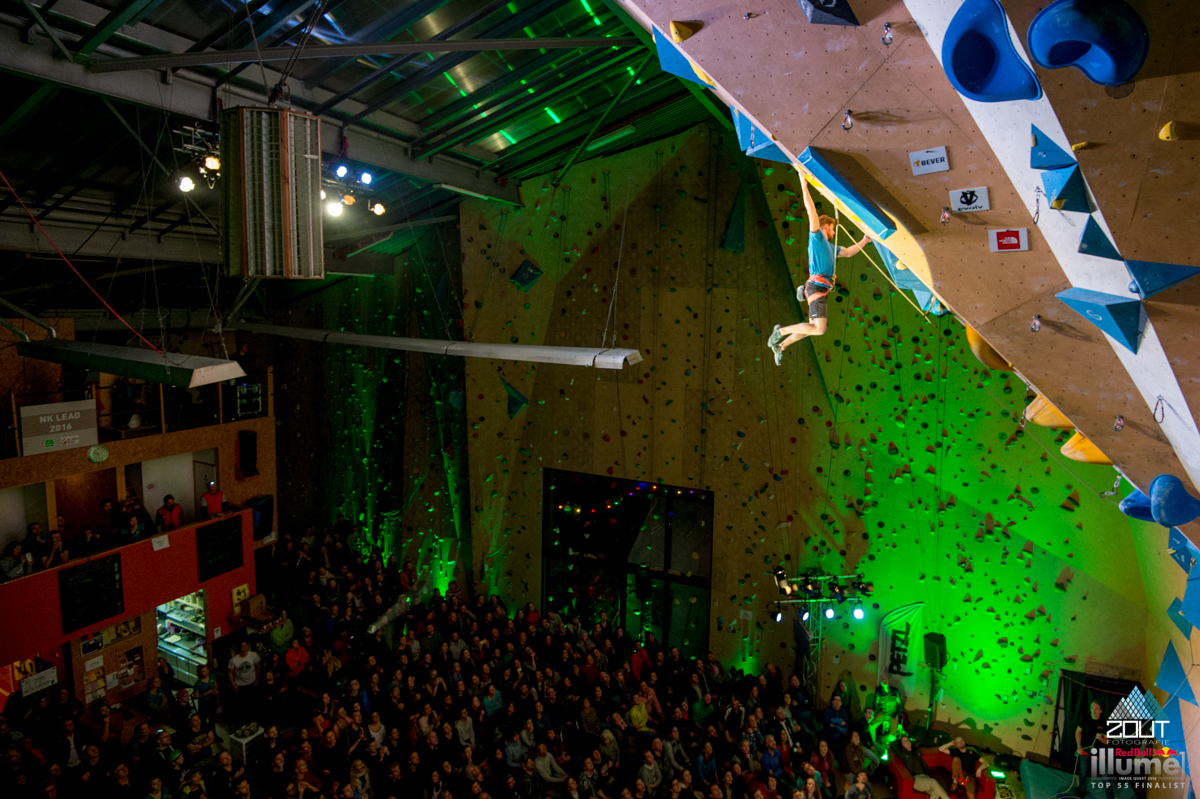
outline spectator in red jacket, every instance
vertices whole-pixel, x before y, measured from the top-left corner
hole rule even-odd
[[[173,495],[169,494],[164,497],[162,506],[157,510],[156,519],[157,527],[164,532],[180,528],[183,524],[182,509],[175,501]]]

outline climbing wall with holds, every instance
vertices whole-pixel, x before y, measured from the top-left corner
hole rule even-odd
[[[781,563],[793,575],[815,567],[832,574],[860,573],[875,586],[859,622],[843,604],[829,623],[820,679],[826,694],[840,677],[855,686],[853,704],[860,709],[877,681],[878,623],[888,609],[925,602],[926,630],[945,633],[951,650],[936,720],[976,729],[973,742],[1018,751],[1048,751],[1058,667],[1107,668],[1139,679],[1146,663],[1146,602],[1131,525],[1108,496],[1115,470],[1065,461],[1058,451],[1066,433],[1020,424],[1027,391],[1016,376],[987,369],[970,352],[964,328],[950,316],[926,318],[886,281],[875,250],[840,262],[827,335],[790,349],[776,368],[764,343],[773,325],[802,318],[793,293],[805,277],[807,224],[793,173],[740,155],[704,126],[679,137],[578,166],[558,190],[541,180],[527,181],[526,207],[520,213],[475,201],[463,204],[464,312],[467,332],[479,341],[598,346],[602,340],[639,349],[646,360],[637,368],[611,372],[473,360],[466,370],[475,577],[515,601],[540,600],[543,467],[710,489],[716,496],[710,646],[730,666],[755,669],[771,661],[790,669],[795,655],[791,626],[768,621],[768,603],[778,597],[771,572]],[[525,293],[508,278],[528,258],[544,275]],[[908,708],[919,719],[928,701],[929,673],[922,667]],[[732,218],[741,225],[745,246],[722,250]],[[847,225],[845,245],[859,234]],[[744,194],[741,218],[733,211]]]
[[[863,254],[838,261],[837,290],[830,295],[828,333],[812,342],[832,403],[832,413],[807,413],[807,423],[825,433],[822,449],[812,454],[819,522],[793,540],[791,573],[815,565],[832,574],[862,573],[875,586],[862,621],[853,619],[850,604],[839,606],[829,622],[820,683],[828,689],[845,678],[860,710],[878,679],[878,622],[891,608],[922,601],[925,631],[946,634],[950,662],[939,685],[946,693],[936,712],[936,721],[975,728],[974,742],[1021,751],[1047,751],[1058,669],[1115,665],[1136,676],[1143,667],[1141,632],[1147,614],[1141,576],[1128,567],[1137,559],[1133,536],[1115,504],[1122,494],[1104,498],[1116,476],[1114,469],[1067,462],[1058,452],[1068,434],[1020,423],[1026,400],[1025,385],[1013,374],[989,370],[971,353],[963,326],[954,318],[925,316],[883,276],[883,262],[873,246]],[[758,163],[774,224],[797,283],[803,280],[807,226],[795,173]],[[922,666],[909,710],[920,717],[929,701],[930,672]],[[861,233],[845,222],[838,243],[848,247]],[[769,583],[772,566],[762,565],[758,580]]]
[[[825,433],[802,419],[814,405],[827,417],[831,409],[810,348],[796,347],[778,369],[765,343],[774,324],[800,321],[794,290],[751,162],[737,151],[733,135],[705,126],[613,157],[577,165],[557,191],[541,179],[525,181],[525,208],[519,211],[471,200],[462,205],[464,310],[467,335],[485,342],[598,346],[601,342],[639,349],[645,361],[620,372],[478,360],[467,363],[467,399],[475,578],[517,601],[539,600],[544,467],[713,490],[715,496],[713,590],[711,645],[722,657],[738,664],[792,663],[784,641],[764,636],[763,557],[782,557],[791,538],[816,522],[814,453],[823,449]],[[527,258],[544,273],[528,292],[521,292],[509,279]],[[742,254],[720,248],[734,225]],[[528,400],[510,421],[512,391]]]
[[[377,546],[399,562],[411,558],[428,586],[444,588],[451,579],[464,577],[458,562],[461,546],[469,553],[469,518],[465,514],[465,486],[457,477],[465,461],[462,420],[461,359],[258,336],[252,346],[265,348],[276,367],[277,386],[289,405],[279,408],[280,529],[297,533],[331,524],[333,512],[341,512],[361,530],[354,544]],[[276,317],[276,323],[380,335],[446,338],[461,330],[457,282],[459,255],[456,225],[440,224],[397,258],[393,274],[328,280],[318,288],[282,288],[294,297]],[[312,419],[328,419],[328,424],[311,424]]]

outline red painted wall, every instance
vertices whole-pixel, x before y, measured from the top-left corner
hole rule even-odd
[[[124,594],[125,613],[63,635],[56,570],[37,573],[0,585],[0,663],[8,663],[40,653],[44,656],[68,641],[83,637],[131,616],[151,610],[159,605],[200,589],[207,589],[209,631],[220,625],[223,636],[235,628],[227,619],[232,609],[232,588],[249,583],[251,596],[255,593],[254,556],[252,534],[252,511],[241,511],[243,566],[204,582],[199,582],[195,532],[205,524],[192,525],[169,533],[169,547],[154,552],[153,544],[157,537],[101,553],[88,560],[120,553]],[[61,568],[68,568],[86,561],[78,559]]]

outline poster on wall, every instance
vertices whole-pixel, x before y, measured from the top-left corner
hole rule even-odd
[[[20,410],[22,443],[22,454],[26,456],[72,448],[89,447],[98,443],[96,401],[92,399],[23,407]]]
[[[912,697],[915,691],[917,665],[923,660],[923,603],[916,603],[893,610],[884,617],[880,624],[879,647],[879,680],[899,690],[904,698]]]

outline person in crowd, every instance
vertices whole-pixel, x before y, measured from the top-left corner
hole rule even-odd
[[[66,547],[61,533],[56,529],[49,534],[49,540],[41,555],[38,559],[39,570],[47,570],[63,565],[69,560],[70,554]]]
[[[202,518],[209,519],[225,515],[225,502],[223,494],[215,481],[210,481],[205,492],[201,497],[200,507]]]
[[[0,795],[27,798],[5,790],[16,779],[34,787],[55,779],[66,799],[89,796],[76,790],[82,777],[116,797],[235,799],[548,799],[833,799],[842,757],[850,799],[873,799],[870,775],[879,761],[868,754],[872,716],[855,725],[838,690],[826,707],[814,706],[799,677],[767,663],[754,674],[729,674],[712,652],[692,657],[647,635],[636,639],[605,613],[568,613],[536,606],[511,607],[498,597],[475,593],[467,582],[442,593],[410,563],[371,550],[368,537],[353,551],[331,532],[311,532],[311,543],[283,533],[259,573],[260,589],[271,597],[278,616],[294,625],[289,636],[238,633],[214,641],[219,677],[206,665],[181,683],[160,666],[142,700],[125,703],[146,712],[148,721],[122,737],[112,708],[100,703],[81,718],[68,688],[65,704],[57,689],[18,703],[30,712],[0,722]],[[891,752],[932,799],[948,799],[930,781],[910,740],[902,738]],[[247,748],[213,732],[216,724],[241,741],[252,722],[265,732]],[[963,774],[978,774],[978,761],[965,750],[954,754]],[[366,629],[395,605],[378,632]],[[169,691],[181,688],[188,694],[176,702]]]
[[[25,556],[25,547],[24,542],[15,540],[9,542],[4,549],[4,553],[0,560],[0,581],[6,581],[16,579],[25,575],[27,563]]]
[[[163,505],[157,510],[155,523],[158,530],[165,532],[183,527],[183,520],[182,507],[177,504],[173,495],[168,494],[163,497]]]
[[[913,778],[913,790],[926,794],[932,799],[949,799],[945,790],[939,782],[930,776],[918,748],[914,747],[912,742],[907,734],[902,734],[891,748],[891,756],[895,758],[906,767]]]
[[[979,779],[982,774],[984,763],[977,752],[969,748],[962,737],[956,737],[938,747],[940,752],[950,754],[952,758],[952,785],[956,786],[962,786],[966,792],[969,799],[975,799]]]

